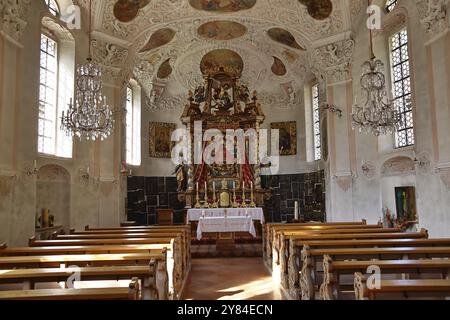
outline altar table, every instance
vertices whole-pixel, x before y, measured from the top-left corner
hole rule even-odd
[[[256,237],[256,231],[254,225],[253,220],[251,216],[227,216],[225,217],[200,217],[199,220],[197,230],[197,239],[201,241],[203,232],[246,232],[250,233],[254,237]]]
[[[224,216],[232,217],[230,216],[237,217],[245,217],[247,214],[253,220],[259,220],[262,225],[265,221],[264,219],[263,208],[215,208],[203,209],[199,209],[189,209],[187,213],[187,217],[186,221],[188,223],[192,221],[199,221],[202,216],[203,212],[205,217],[226,217]]]

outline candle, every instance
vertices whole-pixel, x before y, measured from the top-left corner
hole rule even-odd
[[[234,180],[233,183],[233,189],[236,189],[236,185]]]
[[[242,189],[245,190],[245,181],[243,181],[242,184]]]
[[[90,173],[90,169],[88,165],[87,170],[87,174],[89,174]]]
[[[216,191],[215,184],[215,180],[213,183],[213,194],[215,194],[215,189]]]
[[[207,182],[206,181],[204,182],[205,188],[205,194],[207,191]]]
[[[196,189],[198,193],[199,186],[198,182],[196,182]]]
[[[251,181],[250,185],[251,183],[251,190],[253,190],[253,182]]]
[[[298,201],[295,201],[295,208],[294,212],[295,216],[295,220],[298,220],[299,218],[298,205]]]
[[[34,160],[34,169],[37,169],[37,160]]]

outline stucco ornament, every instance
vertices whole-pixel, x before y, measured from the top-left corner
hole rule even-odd
[[[1,32],[10,37],[16,41],[20,41],[24,31],[27,25],[26,18],[27,13],[29,5],[31,4],[31,0],[2,0],[0,4],[1,22],[2,31]]]
[[[405,175],[410,174],[415,172],[415,166],[414,162],[411,158],[402,156],[398,157],[392,158],[386,161],[383,165],[381,171],[382,176],[386,176]]]
[[[448,4],[448,0],[418,0],[416,1],[421,23],[425,29],[428,34],[436,34],[442,32],[448,28],[447,14]]]
[[[440,171],[440,177],[443,183],[449,192],[450,190],[450,168],[446,169],[444,169]]]
[[[353,178],[353,176],[351,175],[344,175],[340,176],[335,176],[333,177],[336,182],[336,183],[341,190],[345,192],[349,191],[352,186]]]
[[[315,50],[316,65],[318,69],[322,69],[327,76],[328,83],[331,84],[348,80],[351,76],[351,62],[353,55],[355,43],[350,39],[324,45]]]

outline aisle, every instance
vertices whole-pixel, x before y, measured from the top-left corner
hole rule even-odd
[[[219,258],[217,259],[193,259],[190,277],[186,285],[183,296],[183,300],[281,300],[281,294],[278,288],[273,282],[271,276],[263,265],[262,258]]]

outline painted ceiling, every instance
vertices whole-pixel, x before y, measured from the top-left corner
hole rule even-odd
[[[326,44],[329,39],[342,40],[351,28],[351,22],[362,11],[361,0],[144,0],[96,0],[94,6],[94,37],[96,58],[105,68],[104,74],[114,79],[135,78],[141,85],[148,96],[161,87],[179,88],[173,95],[181,95],[194,88],[203,81],[200,66],[203,57],[213,50],[231,50],[239,55],[243,62],[242,81],[246,82],[251,88],[278,87],[279,101],[285,93],[283,89],[287,84],[300,88],[304,82],[312,77],[312,58],[315,54],[315,49]],[[84,8],[83,13],[87,15],[88,0],[73,0]],[[167,89],[158,91],[168,93]],[[280,85],[273,86],[274,81]]]

